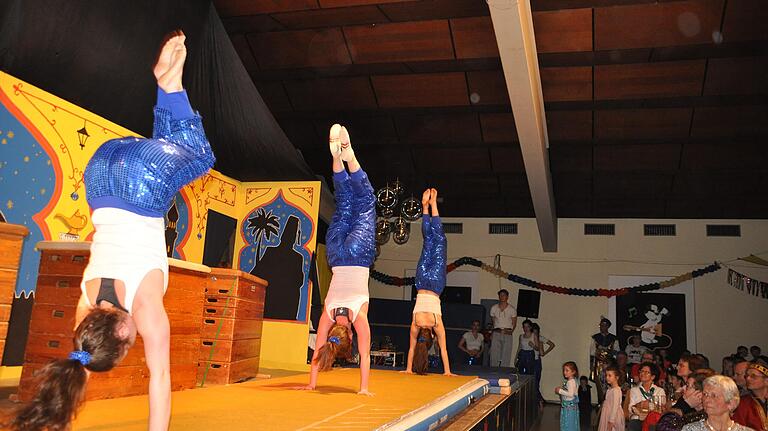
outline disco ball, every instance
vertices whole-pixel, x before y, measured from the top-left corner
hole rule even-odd
[[[397,193],[394,188],[387,186],[382,188],[377,191],[376,196],[377,203],[382,210],[386,208],[393,209],[397,206],[398,201],[398,197]]]
[[[418,219],[422,214],[422,207],[421,203],[414,198],[410,197],[402,202],[401,207],[401,213],[404,218],[409,221],[414,221]]]
[[[382,218],[377,221],[376,226],[376,231],[375,231],[377,246],[385,244],[389,239],[392,230],[390,224],[387,220]]]
[[[396,244],[400,245],[404,244],[408,241],[410,234],[410,224],[403,217],[398,217],[394,223],[393,234],[393,239]]]

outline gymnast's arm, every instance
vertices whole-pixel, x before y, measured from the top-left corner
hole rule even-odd
[[[451,373],[449,359],[447,350],[446,335],[445,329],[443,324],[441,315],[436,315],[436,324],[434,328],[434,332],[436,333],[439,346],[444,367],[444,375],[451,376],[455,376],[455,374]]]
[[[168,317],[163,305],[163,288],[143,289],[141,287],[135,301],[133,316],[138,333],[142,336],[146,363],[150,373],[149,392],[150,413],[148,430],[153,431],[163,431],[167,430],[170,418],[171,404],[170,359],[170,327]],[[149,282],[155,286],[162,285],[163,274],[158,270],[154,270],[147,277],[157,277],[161,279]]]
[[[334,323],[328,315],[324,307],[318,325],[316,341],[311,363],[310,381],[307,386],[300,388],[307,390],[313,390],[316,388],[318,375],[319,371],[319,367],[316,361],[321,347],[325,345],[328,341],[328,336],[330,329]]]
[[[413,361],[415,346],[416,345],[419,332],[419,328],[416,326],[415,322],[412,317],[412,322],[410,327],[409,338],[409,348],[406,367],[405,374],[412,374],[412,369]]]
[[[368,303],[364,303],[358,312],[358,316],[355,316],[353,324],[358,338],[358,348],[360,359],[360,370],[361,374],[360,387],[358,394],[371,396],[374,394],[368,391],[368,384],[370,372],[370,353],[371,341],[370,328],[367,316],[368,307]]]

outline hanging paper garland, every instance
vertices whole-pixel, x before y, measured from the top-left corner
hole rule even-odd
[[[588,289],[570,288],[546,284],[517,275],[508,273],[496,267],[488,265],[477,259],[470,257],[462,257],[446,266],[446,272],[451,272],[459,267],[466,265],[478,267],[500,278],[535,289],[553,293],[579,296],[608,297],[626,295],[632,293],[649,292],[673,286],[718,270],[722,267],[716,262],[712,264],[664,281],[615,289]],[[401,287],[406,286],[413,286],[415,282],[415,277],[402,278],[388,275],[375,270],[371,270],[371,278],[383,284]]]

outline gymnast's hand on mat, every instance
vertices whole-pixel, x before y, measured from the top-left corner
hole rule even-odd
[[[445,373],[442,374],[445,376],[457,376],[459,375],[449,372]]]
[[[407,370],[403,370],[399,371],[399,373],[410,374],[414,374],[411,370],[405,369]]]
[[[375,394],[366,390],[362,390],[357,393],[359,395],[374,396]]]
[[[308,391],[315,390],[315,386],[309,385],[305,385],[303,386],[297,386],[292,388],[295,390],[304,390]]]

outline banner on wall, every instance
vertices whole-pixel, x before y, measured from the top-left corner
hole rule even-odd
[[[735,271],[729,268],[727,275],[727,283],[737,289],[745,292],[751,295],[763,298],[768,300],[768,283],[755,279]]]
[[[310,272],[312,259],[315,252],[317,223],[319,208],[320,182],[280,182],[254,184],[244,183],[245,197],[245,214],[240,224],[240,233],[237,247],[238,268],[268,281],[264,310],[265,319],[302,322],[306,324],[311,290]]]

